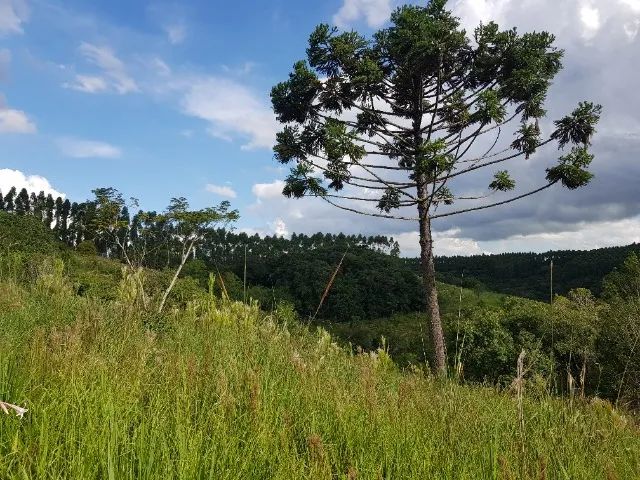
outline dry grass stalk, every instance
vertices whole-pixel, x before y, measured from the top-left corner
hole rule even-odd
[[[0,401],[0,408],[5,414],[9,414],[11,409],[15,412],[17,417],[23,418],[24,414],[28,411],[28,409],[12,404],[2,401]]]
[[[313,462],[319,465],[324,464],[325,458],[325,452],[324,445],[322,439],[319,435],[314,433],[310,435],[307,439],[308,446],[310,455]]]
[[[327,296],[332,286],[334,281],[348,251],[348,247],[347,249],[341,258],[328,283],[324,291],[318,306],[312,318],[315,319]]]
[[[524,418],[523,403],[524,383],[524,379],[525,371],[524,366],[525,350],[523,349],[519,355],[517,361],[517,376],[514,382],[517,397],[518,407],[518,413],[520,430],[522,441],[522,448],[524,454]]]

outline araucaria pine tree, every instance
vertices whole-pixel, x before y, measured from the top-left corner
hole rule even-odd
[[[459,20],[446,9],[446,0],[431,0],[426,7],[403,6],[392,14],[390,26],[367,38],[353,31],[343,33],[324,24],[317,27],[308,40],[307,61],[297,61],[288,79],[272,88],[272,107],[284,128],[277,136],[275,158],[284,164],[294,163],[282,193],[290,197],[314,196],[345,210],[370,216],[413,221],[419,225],[422,272],[433,341],[435,369],[441,374],[446,368],[446,352],[438,303],[433,256],[432,221],[437,218],[498,206],[538,193],[558,183],[572,190],[588,183],[592,176],[588,169],[593,157],[588,150],[602,107],[589,102],[580,102],[573,112],[558,120],[545,136],[539,120],[546,118],[545,99],[553,78],[560,71],[563,52],[554,46],[554,36],[545,32],[520,34],[514,29],[502,31],[494,22],[478,26],[471,36],[461,28]],[[532,156],[539,148],[556,144],[559,162],[547,170],[538,187],[505,195],[517,186],[504,165]],[[459,177],[488,168],[493,176],[487,188],[500,201],[477,203],[485,194],[473,198],[453,192]],[[454,203],[476,199],[469,206],[451,207]]]

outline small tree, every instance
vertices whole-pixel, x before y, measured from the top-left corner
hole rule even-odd
[[[271,89],[272,104],[278,120],[286,126],[277,136],[275,158],[282,163],[294,163],[282,193],[289,197],[315,196],[343,210],[376,217],[414,221],[419,224],[421,263],[435,355],[435,369],[445,371],[445,347],[437,298],[433,252],[432,223],[434,219],[506,204],[544,190],[559,182],[571,190],[586,184],[592,175],[586,170],[593,158],[587,150],[602,107],[584,101],[569,115],[555,122],[555,129],[544,137],[538,121],[546,116],[544,104],[548,88],[561,66],[562,52],[553,46],[554,37],[546,32],[518,34],[515,29],[501,31],[494,22],[477,27],[470,39],[455,17],[445,9],[446,0],[431,0],[426,7],[404,6],[392,13],[391,25],[367,39],[353,31],[341,33],[325,24],[317,27],[310,37],[306,61],[297,62],[288,79]],[[453,179],[486,168],[496,167],[520,157],[528,158],[540,148],[555,141],[560,150],[570,145],[570,151],[560,156],[559,164],[546,170],[546,182],[537,188],[490,203],[436,213],[438,207],[481,198],[456,195],[450,188]],[[515,182],[506,170],[497,170],[488,187],[489,193],[514,190]],[[500,140],[505,132],[514,132],[515,139],[506,142]]]
[[[122,194],[112,187],[92,190],[95,196],[95,215],[93,223],[99,243],[105,243],[107,249],[115,248],[129,267],[134,270],[140,270],[145,264],[145,259],[150,250],[159,248],[169,242],[179,256],[179,262],[169,285],[163,294],[157,312],[162,312],[167,299],[177,280],[184,265],[199,243],[203,240],[205,231],[215,225],[226,224],[236,221],[239,217],[237,210],[230,210],[230,202],[224,201],[217,206],[198,210],[190,210],[188,202],[184,197],[172,199],[164,214],[159,215],[141,211],[134,217],[135,221],[129,221],[128,208]],[[135,278],[143,298],[144,307],[148,307],[148,301],[144,293],[141,276],[136,274]],[[129,203],[129,207],[138,207],[138,201],[132,197]],[[156,228],[162,226],[161,232]]]
[[[162,311],[168,297],[181,271],[191,254],[195,252],[196,247],[204,240],[204,235],[206,231],[216,225],[225,224],[236,221],[239,217],[237,210],[230,210],[230,204],[227,200],[222,202],[216,207],[211,207],[199,210],[190,210],[188,202],[183,196],[179,198],[172,198],[166,212],[163,216],[172,232],[173,239],[178,243],[180,255],[179,262],[170,284],[164,293],[158,308],[158,313]]]

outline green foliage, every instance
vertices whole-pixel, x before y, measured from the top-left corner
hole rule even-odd
[[[98,250],[93,241],[86,240],[79,243],[76,248],[76,252],[82,255],[98,255]]]
[[[603,296],[608,299],[616,299],[631,300],[640,298],[640,257],[637,252],[632,252],[625,260],[623,264],[605,277],[603,281]]]
[[[367,38],[354,31],[342,32],[325,24],[318,25],[309,37],[306,61],[296,61],[288,79],[272,87],[271,96],[275,116],[283,125],[274,149],[276,159],[283,163],[295,162],[285,190],[286,196],[327,195],[330,190],[340,192],[346,183],[356,187],[375,186],[403,191],[409,187],[427,189],[433,182],[433,191],[425,197],[424,214],[428,216],[431,206],[443,202],[436,198],[436,184],[445,179],[463,159],[476,138],[521,116],[521,125],[516,139],[501,152],[510,151],[500,162],[523,155],[527,158],[543,145],[556,140],[560,149],[570,143],[586,150],[601,114],[601,106],[582,101],[572,113],[555,122],[555,130],[543,141],[538,120],[546,115],[544,103],[552,81],[561,68],[562,51],[554,47],[555,37],[547,32],[519,33],[514,29],[502,30],[493,22],[477,27],[472,42],[444,1],[433,1],[424,6],[401,6],[393,12],[389,26]],[[578,161],[573,154],[561,159],[561,165],[547,172],[550,184],[560,181],[571,190],[589,181],[585,152]],[[389,159],[388,166],[370,165],[369,176],[354,179],[349,170],[361,166],[360,159],[367,153]],[[386,214],[407,205],[396,202],[386,190],[377,207]],[[490,150],[482,157],[474,159],[474,170],[497,162]],[[513,181],[494,181],[494,190],[506,191],[515,187]],[[329,181],[327,189],[311,174],[320,169]],[[391,183],[381,168],[397,170]],[[355,114],[356,122],[343,119],[346,111]],[[494,147],[500,137],[498,129]],[[314,162],[319,158],[328,163]]]
[[[382,478],[637,478],[640,473],[640,436],[631,416],[602,401],[568,403],[548,397],[523,399],[524,431],[520,427],[516,403],[510,394],[489,388],[464,386],[427,377],[417,369],[403,373],[393,365],[385,349],[357,355],[338,347],[324,330],[311,331],[296,325],[291,309],[282,304],[271,314],[261,313],[256,307],[204,297],[161,316],[130,308],[120,302],[70,296],[65,290],[48,289],[45,295],[35,286],[18,287],[12,280],[0,282],[0,385],[1,399],[29,408],[24,419],[0,415],[0,477],[8,480],[28,478],[90,479],[117,478],[277,478],[281,479]],[[57,268],[42,273],[63,280]]]
[[[553,282],[554,292],[563,295],[576,288],[585,287],[598,296],[602,291],[602,279],[615,268],[621,265],[631,253],[640,254],[640,244],[633,244],[628,246],[608,247],[588,251],[568,250],[539,253],[510,253],[487,255],[436,257],[435,262],[440,280],[446,283],[460,285],[471,288],[472,283],[481,288],[498,292],[540,300],[549,301],[550,288],[549,279],[550,270],[549,263],[552,258],[554,263]],[[410,264],[417,274],[419,270],[419,259],[407,259],[406,262]]]
[[[12,215],[5,212],[0,212],[0,249],[5,252],[17,251],[31,253],[41,253],[52,254],[61,252],[61,246],[56,240],[52,233],[39,221],[32,216],[22,215]]]
[[[515,189],[515,181],[510,177],[509,173],[505,170],[497,172],[494,176],[494,180],[490,183],[489,188],[494,191],[507,191]]]
[[[594,156],[588,153],[586,147],[573,147],[571,153],[561,157],[558,165],[554,167],[547,169],[547,180],[550,182],[556,182],[560,181],[564,186],[570,189],[575,189],[585,185],[592,179],[593,174],[586,169],[593,160]]]

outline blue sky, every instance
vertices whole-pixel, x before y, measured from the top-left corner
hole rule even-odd
[[[98,2],[31,2],[22,33],[3,37],[3,48],[11,52],[10,66],[1,88],[8,105],[26,113],[37,130],[34,135],[2,136],[2,166],[45,176],[55,188],[73,198],[84,199],[96,185],[113,185],[128,194],[137,194],[148,208],[162,208],[171,196],[186,195],[196,207],[219,200],[204,188],[208,184],[225,186],[237,192],[235,203],[240,209],[250,200],[252,184],[271,180],[277,174],[269,147],[272,132],[269,118],[243,131],[235,118],[207,121],[208,111],[217,105],[185,105],[189,96],[229,96],[225,108],[252,109],[254,115],[269,117],[268,92],[272,85],[285,77],[294,60],[304,55],[304,43],[315,22],[328,21],[339,5],[333,2],[316,2],[312,8],[300,2],[196,2],[186,5],[123,1]],[[219,112],[220,116],[234,117],[232,112]],[[201,85],[197,91],[189,90],[195,85]]]
[[[271,148],[278,127],[270,109],[269,88],[286,77],[294,61],[304,57],[307,37],[317,23],[325,22],[369,32],[384,25],[397,0],[257,1],[216,2],[196,0],[185,2],[44,0],[0,0],[0,190],[12,183],[62,193],[74,200],[89,198],[92,187],[111,186],[140,199],[144,208],[162,210],[172,196],[186,196],[195,208],[229,199],[242,215],[238,228],[263,234],[326,231],[337,231],[390,234],[400,239],[405,254],[414,254],[418,246],[415,226],[353,217],[312,200],[287,201],[280,194],[285,173],[273,159]],[[634,186],[640,178],[637,156],[640,151],[640,102],[635,94],[623,99],[618,92],[635,92],[640,76],[635,67],[640,59],[640,0],[564,0],[560,7],[553,0],[452,0],[450,5],[468,27],[493,18],[506,26],[551,30],[567,53],[566,69],[555,84],[551,99],[559,109],[587,97],[604,103],[606,113],[595,146],[598,161],[594,166],[598,180],[587,192],[572,196],[559,192],[511,210],[436,224],[439,253],[470,253],[557,248],[587,248],[640,241],[639,197]]]

